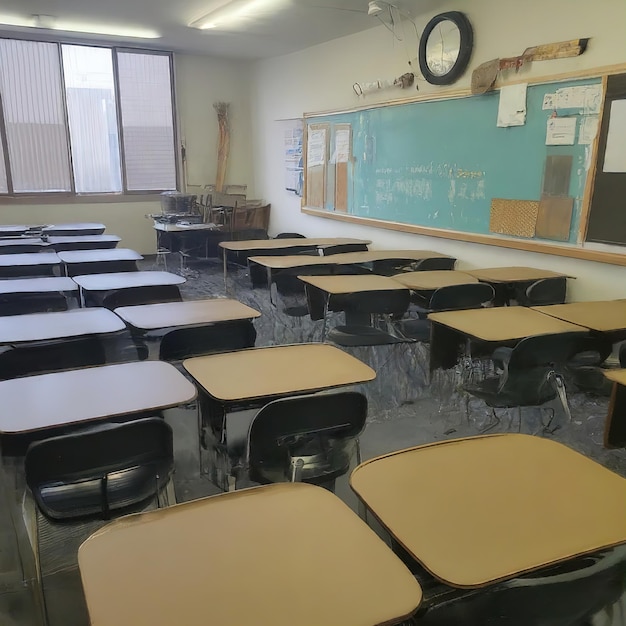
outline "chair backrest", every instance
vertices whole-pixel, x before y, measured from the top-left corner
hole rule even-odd
[[[6,347],[0,353],[0,380],[4,380],[41,373],[101,365],[106,364],[106,355],[104,346],[98,337],[94,336],[82,337]]]
[[[109,518],[112,512],[119,512],[155,496],[167,483],[173,470],[173,442],[172,429],[163,419],[154,417],[119,423],[104,424],[82,431],[34,442],[28,447],[25,458],[26,481],[41,511],[50,518],[60,520],[91,516]]]
[[[68,309],[68,303],[66,298],[61,292],[52,292],[50,293],[28,293],[4,297],[0,297],[0,316],[19,315],[24,314],[41,312],[64,311]]]
[[[291,232],[282,232],[277,234],[274,238],[275,239],[284,239],[301,238],[305,238],[305,236],[299,233]]]
[[[368,252],[368,245],[363,243],[364,244],[357,244],[353,243],[351,244],[340,244],[331,246],[327,246],[322,249],[323,256],[331,256],[335,254],[347,253],[356,252]]]
[[[513,348],[508,366],[510,372],[516,369],[528,369],[546,366],[565,365],[573,355],[580,351],[587,337],[585,332],[570,332],[558,334],[531,336],[523,339]]]
[[[410,302],[410,291],[407,289],[399,289],[397,290],[382,290],[358,292],[330,297],[329,304],[329,308],[333,305],[333,301],[341,301],[343,310],[372,315],[377,314],[388,314],[396,316],[403,315],[408,309]]]
[[[456,262],[456,258],[437,257],[432,258],[427,258],[418,262],[413,270],[422,271],[449,270],[453,270]]]
[[[250,320],[241,320],[231,322],[199,327],[182,328],[169,331],[161,339],[159,355],[159,359],[163,361],[177,361],[193,356],[236,350],[254,347],[256,339],[256,331],[253,324]]]
[[[485,304],[491,302],[495,295],[493,287],[486,283],[468,283],[470,284],[453,285],[442,287],[438,289],[432,294],[429,305],[429,309],[433,311],[438,311],[472,309],[479,308]]]
[[[303,480],[321,478],[334,472],[334,476],[347,472],[346,454],[364,428],[367,415],[367,399],[363,394],[356,392],[338,392],[326,394],[316,394],[279,399],[268,404],[259,411],[253,420],[248,433],[247,460],[251,478],[259,482],[268,482],[267,475],[274,475],[285,481],[289,480],[289,467],[292,457],[318,456],[319,475],[315,470],[303,473]],[[325,453],[325,461],[319,458],[321,450]]]
[[[620,365],[622,368],[626,368],[626,342],[620,345],[619,352],[619,361]]]
[[[110,273],[126,272],[137,271],[137,262],[133,260],[121,260],[119,261],[109,261],[101,263],[94,262],[86,263],[73,263],[66,266],[67,275],[70,277],[84,275],[97,274],[105,272]]]
[[[107,295],[103,298],[101,306],[113,310],[118,307],[166,302],[173,302],[182,301],[182,297],[179,289],[177,285],[151,285],[117,290]]]
[[[12,245],[3,245],[0,250],[0,254],[10,254],[33,253],[39,253],[42,251],[43,247],[37,244],[18,244]]]
[[[564,277],[542,279],[537,281],[528,286],[517,298],[519,304],[525,306],[537,306],[544,305],[561,304],[565,302],[566,298],[567,279]]]

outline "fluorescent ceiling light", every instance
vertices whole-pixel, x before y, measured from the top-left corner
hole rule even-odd
[[[12,26],[28,28],[37,28],[68,32],[124,37],[129,38],[154,39],[162,37],[159,33],[150,29],[142,28],[138,27],[105,25],[94,23],[86,23],[58,20],[54,16],[44,15],[34,15],[27,17],[4,15],[0,15],[0,26]]]
[[[258,17],[269,11],[276,10],[280,5],[285,4],[286,0],[234,0],[205,15],[189,23],[190,27],[196,28],[204,30],[224,27],[233,25],[251,19]]]

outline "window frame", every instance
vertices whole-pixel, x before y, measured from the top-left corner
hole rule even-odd
[[[56,200],[113,202],[123,199],[138,201],[150,199],[150,196],[158,198],[160,193],[170,189],[140,190],[127,190],[126,161],[124,152],[123,129],[117,53],[128,53],[164,56],[169,59],[170,92],[172,112],[172,132],[176,188],[180,189],[181,175],[178,118],[176,103],[176,88],[174,55],[172,51],[144,48],[130,45],[116,45],[104,42],[70,38],[62,39],[44,37],[36,38],[0,31],[0,39],[8,39],[55,44],[59,58],[60,79],[70,172],[71,191],[14,192],[9,156],[3,101],[0,92],[0,151],[5,165],[8,193],[0,193],[0,205],[19,201],[23,203],[34,200],[43,200],[52,201]],[[118,134],[122,188],[122,192],[80,192],[76,191],[66,89],[64,72],[62,48],[63,44],[96,48],[104,48],[111,51],[116,109],[116,122]]]

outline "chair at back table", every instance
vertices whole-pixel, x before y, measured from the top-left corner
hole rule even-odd
[[[38,512],[48,519],[58,523],[98,519],[107,520],[113,517],[145,508],[154,497],[157,506],[173,504],[175,500],[171,478],[173,470],[173,439],[171,427],[161,418],[152,417],[120,423],[103,424],[73,433],[34,442],[28,447],[24,462],[26,480],[29,490],[24,499],[24,516],[35,557],[38,580],[41,586],[38,531],[43,522]],[[71,525],[70,535],[76,535],[76,524]]]
[[[302,481],[321,485],[333,490],[335,479],[348,471],[354,448],[360,463],[360,454],[358,438],[364,427],[367,415],[367,400],[363,394],[355,392],[339,392],[335,393],[307,395],[276,400],[263,407],[254,418],[248,431],[246,462],[250,479],[256,482],[265,483]]]
[[[373,261],[373,273],[381,275],[392,276],[402,271],[453,270],[457,259],[444,257],[434,257],[420,260],[400,259],[390,259]]]
[[[12,294],[5,296],[0,296],[0,316],[18,315],[41,312],[64,311],[68,309],[68,302],[65,296],[59,292],[44,293],[34,293]]]
[[[299,233],[291,232],[282,232],[277,234],[274,238],[275,239],[282,239],[301,238],[305,238],[305,236]]]
[[[102,300],[101,304],[94,303],[95,306],[102,306],[108,309],[113,310],[118,307],[165,302],[174,302],[183,301],[178,286],[174,285],[151,285],[117,290],[106,295]]]
[[[0,247],[0,254],[10,254],[33,253],[39,253],[43,250],[43,246],[36,244],[31,245],[27,244],[17,244],[13,245],[4,245]]]
[[[161,339],[159,354],[159,360],[166,361],[177,361],[194,356],[236,350],[253,347],[256,339],[256,331],[253,324],[250,320],[239,320],[206,326],[175,329],[168,332]]]
[[[381,321],[386,323],[387,328],[391,328],[391,319],[400,317],[407,311],[410,301],[410,293],[408,289],[384,290],[358,292],[333,296],[329,300],[329,309],[337,308],[333,305],[334,300],[341,302],[341,307],[346,313],[346,325],[335,327],[328,332],[328,339],[336,344],[344,346],[366,346],[398,343],[408,341],[407,338],[397,336],[378,327]]]
[[[98,263],[97,262],[79,263],[71,263],[66,265],[66,270],[69,277],[84,275],[104,273],[112,273],[138,271],[136,260],[120,260],[118,261],[110,261]]]
[[[418,307],[417,309],[420,319],[407,319],[396,322],[396,326],[401,334],[421,342],[430,342],[430,322],[426,317],[428,313],[438,311],[473,309],[479,308],[492,302],[494,297],[494,290],[491,285],[484,283],[469,283],[467,284],[453,285],[441,287],[433,292],[425,308]]]
[[[484,400],[491,408],[503,408],[520,407],[520,429],[521,427],[521,406],[539,406],[558,397],[565,413],[571,420],[565,389],[563,374],[569,361],[576,353],[581,351],[581,346],[586,338],[585,333],[572,332],[559,334],[534,336],[523,339],[513,348],[497,348],[491,356],[500,375],[487,378],[477,383],[470,383],[463,386],[465,391]]]
[[[564,303],[566,299],[566,295],[567,281],[566,277],[556,277],[543,279],[537,281],[528,286],[524,286],[516,290],[515,298],[520,306],[536,306],[560,304]]]
[[[46,372],[74,369],[106,364],[106,355],[104,345],[98,337],[89,336],[76,338],[66,339],[0,348],[0,380],[4,380]]]

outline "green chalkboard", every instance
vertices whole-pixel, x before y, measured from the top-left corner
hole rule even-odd
[[[546,127],[553,110],[543,110],[544,95],[569,87],[599,84],[600,78],[528,86],[527,94],[527,113],[525,126],[500,128],[496,125],[499,101],[499,91],[477,96],[407,103],[391,106],[381,106],[350,112],[307,117],[307,124],[328,123],[330,128],[328,159],[328,184],[332,185],[334,129],[337,124],[350,124],[352,131],[351,159],[348,165],[347,213],[355,216],[469,233],[489,234],[491,199],[498,198],[517,200],[540,200],[546,157],[550,155],[565,155],[573,157],[568,195],[575,199],[568,242],[576,243],[591,146],[577,143],[581,118],[590,111],[582,108],[558,109],[558,116],[575,116],[577,120],[577,136],[575,145],[546,146]],[[326,195],[325,209],[334,211],[332,189]]]

